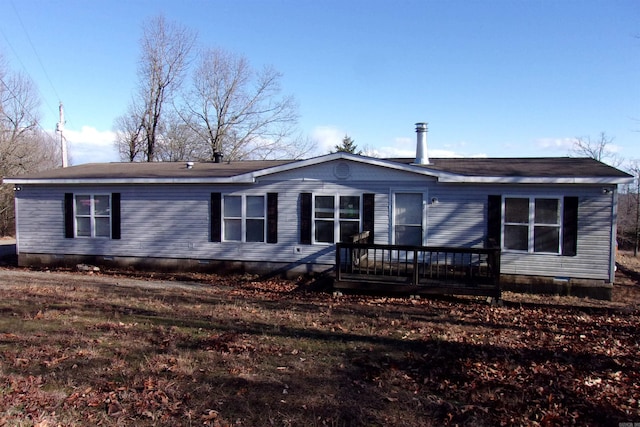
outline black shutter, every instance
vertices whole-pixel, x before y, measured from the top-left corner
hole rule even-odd
[[[311,244],[312,240],[312,193],[300,193],[300,244]]]
[[[112,239],[121,239],[121,193],[112,193],[111,200],[111,233]]]
[[[578,216],[578,197],[565,197],[564,200],[563,225],[563,233],[562,256],[575,256],[577,252]]]
[[[367,243],[374,243],[374,232],[375,210],[375,194],[371,193],[364,193],[363,196],[363,231],[369,231],[369,237]]]
[[[500,247],[501,241],[501,211],[502,199],[501,195],[489,195],[488,198],[487,223],[487,240],[485,243],[486,247],[491,248]]]
[[[222,193],[211,193],[210,225],[210,240],[213,242],[221,242],[222,234]]]
[[[267,243],[277,243],[278,227],[278,193],[267,193]]]
[[[74,198],[73,193],[65,193],[64,204],[64,220],[65,234],[65,238],[74,238]]]

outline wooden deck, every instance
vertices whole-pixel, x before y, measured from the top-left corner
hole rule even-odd
[[[501,298],[500,277],[500,249],[386,245],[362,243],[365,239],[358,239],[357,243],[337,243],[336,248],[336,270],[334,288],[338,290],[346,289],[371,292],[396,293],[411,295],[432,295],[436,294],[488,296],[497,299]]]

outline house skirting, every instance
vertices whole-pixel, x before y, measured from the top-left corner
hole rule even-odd
[[[603,300],[611,300],[612,296],[613,284],[603,280],[560,277],[549,277],[517,275],[510,275],[502,274],[500,279],[502,291],[506,291],[566,296],[571,296],[584,297]]]
[[[80,264],[86,264],[103,268],[139,271],[170,272],[196,272],[222,274],[257,274],[263,276],[294,279],[303,275],[311,276],[333,272],[333,265],[303,263],[299,262],[284,263],[280,262],[242,261],[215,260],[209,259],[167,258],[109,256],[95,256],[66,254],[62,255],[55,254],[19,253],[18,258],[18,266],[25,267],[74,268]]]
[[[18,265],[24,267],[74,268],[79,264],[87,264],[107,268],[125,270],[167,272],[197,272],[223,274],[242,274],[247,273],[273,277],[296,278],[302,275],[332,274],[334,270],[334,265],[297,262],[290,263],[259,261],[234,261],[203,259],[104,256],[92,256],[67,254],[61,255],[55,254],[21,253],[18,256]],[[584,297],[611,301],[613,285],[602,280],[501,274],[500,280],[502,291]]]

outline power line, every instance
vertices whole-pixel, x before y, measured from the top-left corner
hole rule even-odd
[[[32,42],[28,32],[12,0],[11,4],[14,11],[20,24],[31,47],[39,64],[43,71],[46,78],[54,92],[59,101],[61,100],[47,72],[33,43]]]
[[[43,127],[41,122],[35,117],[33,112],[25,107],[21,100],[7,83],[0,77],[0,81],[5,88],[18,103],[23,111],[27,114],[27,118],[41,134],[55,145],[57,145],[57,140],[54,136],[54,134]],[[44,74],[56,97],[60,100],[58,93],[30,37],[28,32],[14,3],[11,0],[11,5],[19,23]],[[0,31],[6,43],[12,51],[15,57],[26,72],[27,68],[22,61],[20,56],[0,27]],[[44,103],[51,112],[55,111],[47,101],[38,87],[34,84],[33,88],[37,91],[40,100],[44,101]],[[63,148],[63,166],[66,166],[66,142],[62,140]],[[26,77],[32,80],[28,72]],[[60,137],[64,140],[64,136],[61,132]]]
[[[18,62],[26,73],[27,68],[22,61],[20,57],[15,49],[4,32],[0,26],[0,33],[3,37],[6,43],[9,47],[13,53]],[[42,95],[39,88],[35,84],[34,87],[38,92],[40,99],[42,99],[47,107],[51,113],[54,113],[54,110],[50,104],[46,100]]]
[[[10,2],[17,19],[34,54],[44,74],[44,75],[59,103],[63,101],[62,100],[45,67],[38,52],[20,15],[13,1],[11,0]],[[42,94],[39,89],[40,97],[44,102],[48,109],[54,116],[57,115],[57,109],[55,109],[50,105]],[[3,36],[25,71],[26,68],[20,58],[16,51],[3,33]]]

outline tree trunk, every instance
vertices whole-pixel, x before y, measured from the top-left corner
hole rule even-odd
[[[636,192],[635,196],[636,206],[635,230],[634,243],[634,257],[637,257],[638,255],[640,236],[640,175],[636,179]]]
[[[637,257],[638,255],[640,236],[640,184],[638,189],[637,187],[636,198],[636,215],[635,228],[634,249],[634,257]]]

